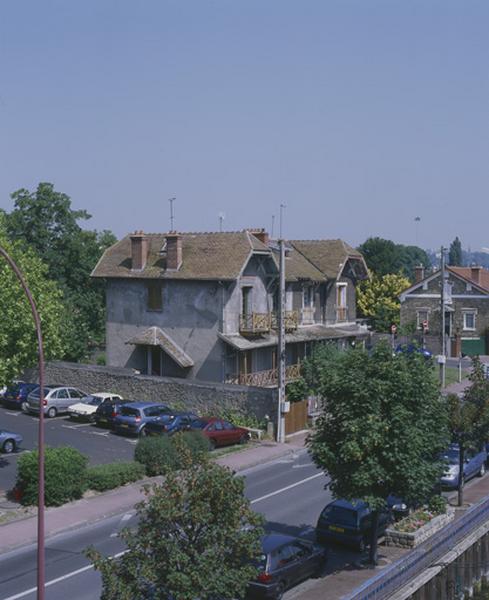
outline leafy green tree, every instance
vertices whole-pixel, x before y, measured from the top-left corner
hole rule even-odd
[[[489,426],[489,382],[485,377],[482,364],[476,356],[473,360],[473,368],[469,377],[471,384],[465,391],[463,398],[451,393],[447,399],[449,410],[449,424],[452,440],[458,444],[459,450],[459,474],[463,474],[466,450],[470,447],[480,451],[487,441]],[[459,475],[458,488],[458,505],[463,506],[464,477]]]
[[[463,266],[463,257],[461,241],[457,236],[450,245],[449,252],[448,262],[450,266]]]
[[[5,224],[9,238],[20,243],[25,247],[32,248],[48,267],[48,276],[58,282],[64,296],[66,337],[68,341],[65,358],[75,360],[86,356],[90,346],[103,340],[105,324],[105,297],[103,283],[90,279],[90,274],[104,250],[117,240],[110,231],[97,232],[82,229],[78,222],[90,220],[90,215],[84,210],[72,210],[70,196],[56,191],[51,183],[40,183],[34,193],[23,188],[13,193],[14,210],[5,216]]]
[[[362,281],[357,287],[357,306],[361,314],[370,319],[372,325],[375,330],[381,332],[387,332],[392,324],[399,325],[400,319],[400,302],[399,297],[402,292],[410,286],[410,281],[406,278],[400,275],[394,274],[390,274],[383,276],[372,274],[369,279]]]
[[[0,321],[0,382],[9,382],[21,373],[23,369],[37,365],[38,355],[37,336],[30,306],[18,280],[6,261],[0,257],[0,313],[2,317]],[[47,268],[32,250],[21,248],[19,244],[9,242],[4,235],[0,218],[0,243],[20,268],[35,301],[40,317],[43,336],[45,358],[48,360],[62,357],[65,350],[65,337],[62,324],[65,309],[62,303],[62,295],[55,283],[47,279]]]
[[[358,249],[363,255],[370,270],[380,277],[389,274],[401,274],[413,281],[414,275],[414,267],[421,264],[426,268],[430,267],[431,262],[426,252],[417,246],[406,246],[401,244],[397,244],[390,240],[377,237],[373,237],[366,240]]]
[[[319,390],[323,400],[322,413],[308,442],[310,452],[315,463],[330,476],[330,487],[335,497],[351,500],[360,499],[366,501],[372,509],[373,532],[370,544],[370,561],[375,564],[377,560],[377,533],[379,513],[391,493],[409,502],[422,501],[429,497],[443,470],[443,464],[438,457],[447,444],[447,413],[445,404],[441,401],[438,386],[432,374],[432,368],[419,353],[394,355],[388,344],[379,344],[369,353],[360,349],[353,349],[337,355],[319,374]]]
[[[139,518],[136,530],[124,530],[121,535],[129,550],[119,559],[104,558],[93,548],[88,550],[88,555],[102,575],[103,587],[102,600],[164,599],[177,598],[181,600],[209,599],[219,597],[243,598],[249,581],[256,577],[258,570],[254,561],[261,553],[262,517],[251,510],[249,502],[244,495],[244,479],[235,477],[231,471],[203,457],[198,461],[192,460],[187,452],[183,471],[167,471],[164,484],[145,487],[146,500],[137,506]]]

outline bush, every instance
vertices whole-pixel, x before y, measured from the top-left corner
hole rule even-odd
[[[266,430],[267,428],[267,419],[263,419],[260,421],[256,416],[248,414],[243,413],[229,409],[222,409],[217,412],[219,417],[232,423],[237,426],[241,427]]]
[[[119,462],[94,466],[87,469],[86,476],[87,488],[101,492],[121,486],[127,483],[136,481],[144,477],[146,471],[144,465],[138,462],[133,461],[131,462]]]
[[[81,498],[86,488],[86,473],[87,457],[71,447],[50,448],[46,446],[45,451],[45,506],[60,506],[66,502]],[[20,495],[21,503],[25,505],[37,505],[38,501],[38,450],[20,455],[18,462],[16,488]]]
[[[135,460],[145,466],[147,476],[154,476],[163,474],[169,470],[180,469],[182,446],[190,451],[191,455],[194,459],[198,459],[199,454],[207,452],[210,447],[208,439],[199,431],[188,432],[178,433],[173,436],[164,435],[151,437],[144,437],[139,440],[136,446],[135,453]]]
[[[437,515],[445,514],[447,511],[447,499],[440,495],[434,495],[429,501],[428,506],[428,510],[434,514]]]

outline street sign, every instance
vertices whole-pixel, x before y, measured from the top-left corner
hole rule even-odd
[[[391,333],[394,334],[397,332],[397,326],[394,324],[392,324],[391,327]]]

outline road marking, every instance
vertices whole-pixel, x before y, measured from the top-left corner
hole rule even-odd
[[[324,476],[324,473],[318,473],[316,474],[285,487],[270,493],[258,498],[251,501],[250,504],[254,504],[289,490],[319,477]]]
[[[94,568],[92,564],[90,564],[52,580],[45,583],[46,588],[77,575],[84,572]],[[18,600],[36,592],[37,592],[37,587],[34,587],[4,599],[5,600]],[[124,554],[128,551],[126,550],[109,557],[113,559],[118,558]]]
[[[19,412],[16,412],[6,411],[5,410],[6,414],[14,416],[18,416],[23,413]]]
[[[292,468],[294,469],[307,468],[314,467],[315,469],[316,465],[313,463],[306,463],[308,464],[303,464],[293,465]]]

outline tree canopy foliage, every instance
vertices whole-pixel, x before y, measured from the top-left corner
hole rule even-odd
[[[379,344],[370,353],[360,349],[352,349],[342,353],[325,355],[323,365],[318,364],[317,392],[322,396],[322,412],[309,439],[309,449],[315,463],[329,474],[331,491],[335,497],[351,500],[360,499],[366,501],[376,513],[384,505],[390,493],[413,503],[427,499],[444,469],[439,456],[448,444],[447,409],[440,397],[438,386],[432,374],[432,366],[418,353],[393,355],[391,348],[386,344]],[[375,541],[372,559],[375,563]]]
[[[38,355],[37,336],[30,306],[19,281],[6,261],[0,257],[0,313],[2,317],[0,321],[0,382],[8,382],[15,378],[24,368],[37,365]],[[66,314],[61,293],[54,282],[50,281],[47,276],[47,268],[32,249],[21,247],[19,243],[11,243],[6,238],[1,217],[0,222],[0,244],[7,252],[19,267],[32,294],[40,316],[44,345],[44,353],[47,360],[63,356],[66,348],[66,342],[63,321]]]
[[[458,236],[451,242],[449,250],[448,263],[451,266],[463,266],[463,254],[461,242]]]
[[[34,193],[22,188],[11,195],[14,202],[14,209],[5,215],[5,226],[8,237],[25,247],[32,249],[47,266],[47,276],[58,283],[63,295],[63,302],[67,309],[64,314],[64,325],[67,344],[64,358],[75,360],[85,357],[91,345],[99,342],[103,339],[105,324],[105,297],[103,283],[90,279],[90,274],[104,250],[116,241],[115,236],[109,231],[84,230],[77,222],[90,220],[90,215],[84,210],[72,210],[70,197],[55,190],[53,184],[44,182],[39,184]]]
[[[430,267],[431,263],[429,258],[426,252],[417,246],[397,244],[392,241],[378,237],[371,237],[361,244],[358,249],[364,257],[369,269],[380,277],[389,274],[400,274],[406,277],[412,281],[414,277],[414,268],[418,265],[422,265],[426,268]]]
[[[249,581],[255,578],[258,572],[255,559],[261,554],[262,517],[251,510],[249,500],[244,497],[244,478],[234,476],[231,471],[201,456],[199,460],[192,459],[187,452],[182,471],[167,471],[164,484],[146,487],[146,499],[137,506],[139,521],[135,530],[125,529],[121,535],[129,551],[118,559],[103,558],[96,550],[90,549],[87,553],[103,576],[102,600],[164,599],[177,598],[181,600],[210,599],[218,597],[243,598]]]
[[[357,288],[357,306],[361,315],[370,319],[371,324],[376,331],[383,332],[387,332],[392,324],[399,325],[400,319],[400,302],[399,297],[402,291],[409,287],[410,282],[406,277],[396,274],[388,274],[384,276],[379,276],[374,273],[368,279],[361,282]]]

